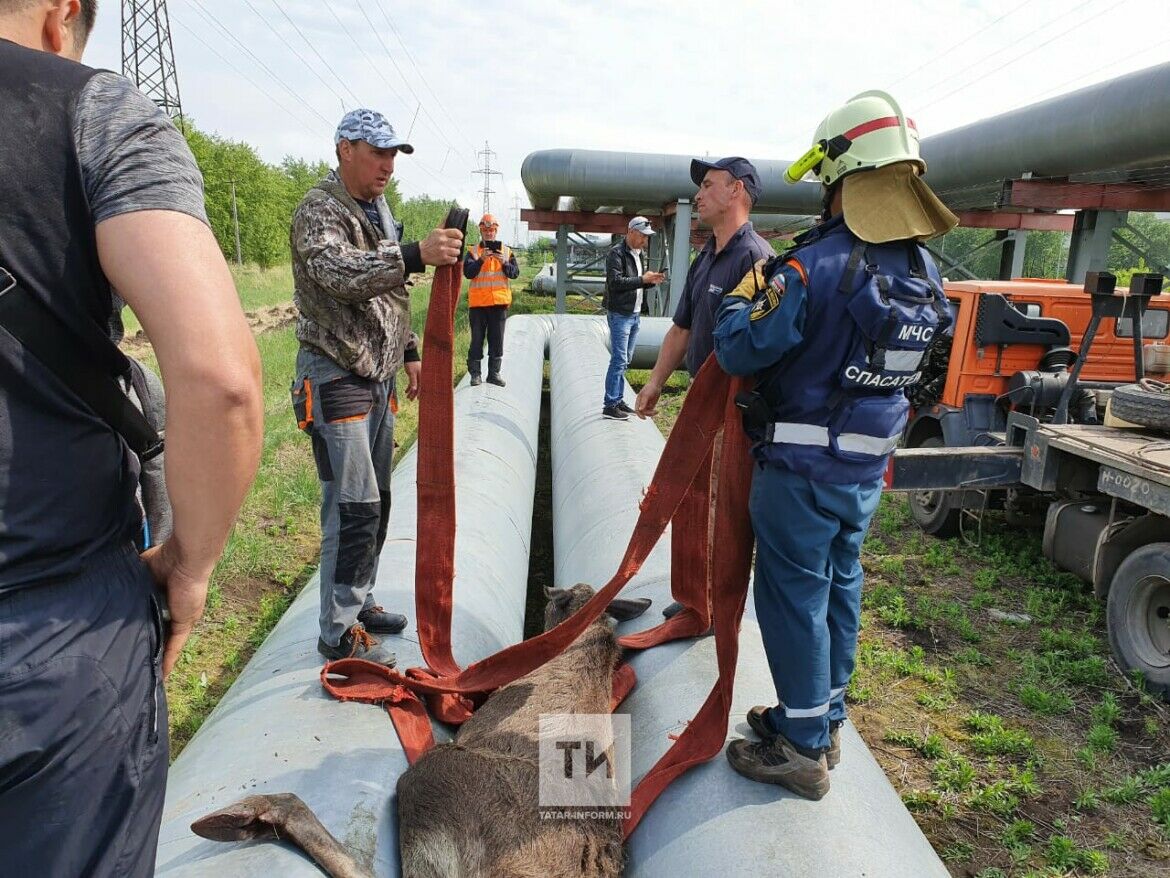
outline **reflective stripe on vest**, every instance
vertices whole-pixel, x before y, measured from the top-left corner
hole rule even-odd
[[[776,443],[829,447],[830,439],[828,427],[797,423],[780,422],[773,424],[771,442]],[[837,436],[837,446],[839,451],[868,454],[878,457],[888,454],[895,450],[900,436],[880,437],[857,433],[843,433]]]
[[[477,245],[476,256],[486,265],[488,255],[496,255],[500,268],[488,270],[482,267],[479,274],[470,280],[468,303],[470,307],[483,307],[511,303],[511,292],[508,280],[503,272],[503,264],[509,260],[512,251],[504,246],[499,254],[491,254],[481,245]]]
[[[887,372],[915,372],[925,354],[925,350],[910,350],[888,349],[885,352],[884,367]]]

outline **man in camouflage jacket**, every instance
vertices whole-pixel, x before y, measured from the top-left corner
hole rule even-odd
[[[296,332],[300,345],[291,395],[299,426],[311,437],[314,457],[322,486],[319,651],[328,658],[353,656],[393,666],[396,657],[367,633],[397,633],[406,626],[406,618],[378,607],[371,593],[388,524],[393,443],[395,375],[403,365],[408,379],[407,396],[416,398],[421,370],[416,337],[411,330],[407,276],[428,266],[456,263],[461,247],[461,232],[437,228],[424,241],[405,243],[383,195],[399,153],[412,154],[413,146],[400,140],[382,114],[361,108],[345,114],[335,136],[339,167],[305,195],[293,217],[291,237],[295,303],[299,311]]]

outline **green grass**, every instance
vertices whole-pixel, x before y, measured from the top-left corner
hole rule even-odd
[[[172,757],[177,755],[233,680],[251,652],[263,640],[311,572],[317,549],[316,533],[319,497],[319,485],[309,449],[290,412],[288,389],[297,343],[291,327],[257,336],[264,376],[265,433],[260,468],[210,584],[207,613],[167,682],[172,738]]]
[[[291,265],[281,265],[266,269],[253,265],[237,266],[229,265],[244,311],[249,311],[281,304],[291,302],[293,287],[291,269]],[[127,337],[132,337],[141,327],[141,323],[128,307],[123,312],[123,320]]]
[[[1170,873],[1170,771],[1156,762],[1170,752],[1170,732],[1138,679],[1129,684],[1111,669],[1101,602],[1077,578],[1054,568],[1043,556],[1038,534],[1000,524],[992,514],[979,547],[927,537],[913,524],[903,497],[887,494],[877,509],[861,555],[866,574],[857,667],[846,694],[854,721],[923,830],[956,875],[998,878],[1107,874],[1135,878]],[[685,396],[686,380],[675,380],[665,389],[657,422],[668,433]],[[1030,617],[1014,623],[993,620],[989,609]],[[647,373],[630,372],[629,379],[638,390]]]

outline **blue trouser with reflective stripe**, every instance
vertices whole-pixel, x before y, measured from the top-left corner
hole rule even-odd
[[[881,496],[882,481],[860,484],[834,484],[812,481],[780,467],[756,464],[751,491],[750,512],[756,539],[756,562],[753,587],[756,612],[779,703],[768,715],[770,724],[793,743],[812,750],[829,747],[829,722],[845,718],[844,692],[854,669],[859,624],[862,572],[860,552],[864,536]]]

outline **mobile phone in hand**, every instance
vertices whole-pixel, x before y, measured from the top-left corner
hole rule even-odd
[[[502,247],[502,242],[497,240],[493,240],[491,241],[485,241],[484,243],[487,248],[495,252],[500,252]]]

